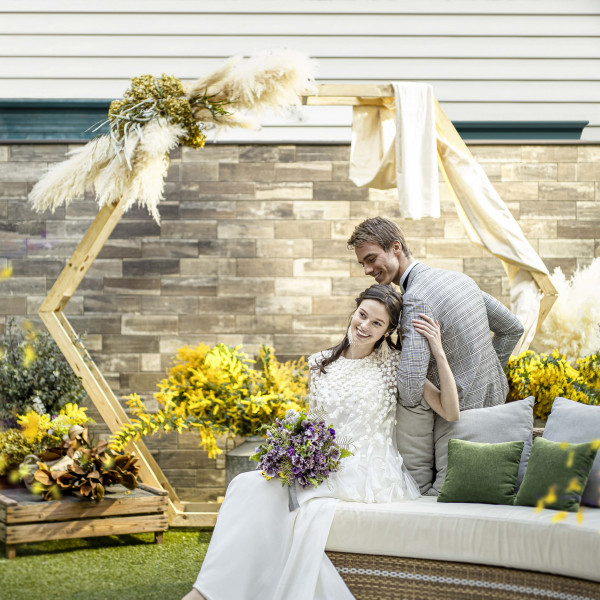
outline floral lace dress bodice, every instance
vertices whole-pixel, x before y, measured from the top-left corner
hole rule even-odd
[[[397,449],[395,434],[397,397],[396,376],[401,353],[393,350],[386,361],[381,361],[375,351],[363,359],[348,359],[341,357],[326,367],[326,373],[311,369],[310,407],[321,409],[327,414],[327,421],[333,424],[337,437],[348,438],[354,455],[343,460],[341,470],[329,477],[329,488],[333,487],[336,497],[345,500],[365,502],[392,502],[419,496],[418,486],[403,466],[403,461]],[[309,365],[313,367],[323,354],[319,353],[309,357]]]

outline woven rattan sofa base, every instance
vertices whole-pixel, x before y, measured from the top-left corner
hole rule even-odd
[[[518,600],[529,599],[576,600],[600,600],[600,583],[534,572],[482,565],[387,556],[333,552],[326,552],[357,600]]]

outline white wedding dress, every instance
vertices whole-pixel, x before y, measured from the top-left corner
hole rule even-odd
[[[324,409],[338,436],[350,438],[353,455],[342,460],[342,468],[317,488],[298,489],[299,510],[289,512],[287,490],[276,478],[268,481],[256,471],[239,475],[230,484],[220,511],[209,548],[194,587],[208,600],[352,600],[353,596],[325,553],[325,546],[338,499],[360,502],[396,502],[419,496],[418,487],[404,467],[396,446],[395,429],[397,395],[396,376],[400,352],[392,351],[387,361],[381,361],[375,352],[362,359],[339,359],[326,367],[326,374],[311,370],[310,407]],[[320,354],[309,357],[309,365],[313,365]]]

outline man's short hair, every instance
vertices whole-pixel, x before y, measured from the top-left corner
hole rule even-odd
[[[383,217],[375,217],[367,219],[355,227],[355,228],[347,243],[349,249],[353,249],[367,243],[373,243],[379,245],[384,251],[388,251],[397,240],[400,243],[404,253],[408,257],[412,254],[408,246],[404,235],[400,228],[393,222]]]

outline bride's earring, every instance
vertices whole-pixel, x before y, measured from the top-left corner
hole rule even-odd
[[[389,349],[388,336],[386,335],[383,339],[381,344],[378,349],[378,356],[381,361],[387,361],[389,357]]]
[[[351,324],[348,328],[347,335],[347,337],[349,345],[353,345],[355,343],[353,338],[352,333]]]

